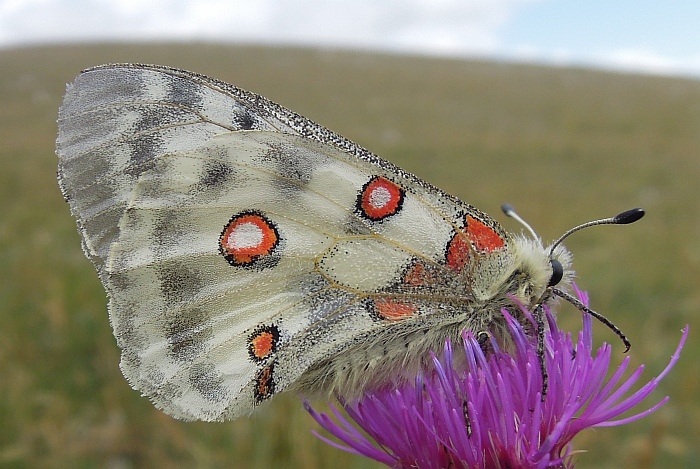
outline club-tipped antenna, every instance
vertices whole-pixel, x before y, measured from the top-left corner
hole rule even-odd
[[[518,215],[513,206],[505,202],[501,207],[501,208],[505,215],[514,219],[517,221],[527,229],[534,239],[539,239],[536,233],[528,223],[522,218]]]
[[[550,252],[550,257],[551,257],[556,247],[563,242],[563,240],[575,232],[588,227],[598,225],[613,224],[617,225],[634,223],[643,217],[646,212],[640,208],[634,208],[621,213],[613,217],[590,221],[574,227],[565,232],[552,246]]]

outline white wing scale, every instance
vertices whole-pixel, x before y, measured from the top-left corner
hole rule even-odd
[[[110,318],[122,355],[121,368],[132,385],[175,418],[213,420],[239,417],[279,391],[292,387],[306,391],[331,391],[349,395],[378,380],[422,350],[387,352],[392,342],[420,341],[427,329],[464,323],[475,299],[469,288],[476,264],[488,264],[496,277],[509,261],[507,234],[490,218],[322,127],[252,93],[188,72],[151,66],[113,65],[86,71],[70,86],[59,115],[59,182],[77,220],[87,255],[94,263],[110,297]],[[476,252],[472,239],[463,250],[455,249],[451,256],[472,256],[459,270],[449,268],[451,240],[469,235],[464,223],[467,214],[482,223],[490,241],[502,243],[487,252]],[[469,319],[476,325],[487,324],[490,317]],[[413,282],[420,274],[428,283]],[[233,234],[225,239],[225,227]]]

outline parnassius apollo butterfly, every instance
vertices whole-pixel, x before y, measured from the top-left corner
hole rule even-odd
[[[70,84],[59,112],[57,145],[59,184],[77,221],[85,253],[95,266],[109,297],[110,321],[122,353],[121,368],[129,383],[169,414],[179,419],[224,420],[242,416],[281,391],[293,389],[308,394],[323,393],[352,398],[368,388],[413,376],[448,337],[458,341],[461,330],[488,331],[499,341],[507,342],[501,307],[528,324],[514,300],[534,309],[549,302],[571,283],[570,255],[561,244],[545,248],[538,236],[510,235],[488,215],[383,160],[341,136],[262,97],[205,76],[157,65],[104,65],[84,71]],[[642,215],[627,215],[594,223],[623,223]]]

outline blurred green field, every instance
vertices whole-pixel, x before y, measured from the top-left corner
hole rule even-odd
[[[0,468],[95,468],[371,468],[379,465],[325,446],[309,432],[315,426],[295,395],[280,397],[254,417],[224,424],[180,423],[156,410],[127,385],[118,368],[119,353],[109,327],[104,293],[90,262],[83,256],[74,223],[56,185],[55,119],[65,85],[83,68],[107,62],[150,62],[197,71],[260,93],[337,131],[408,170],[492,214],[513,231],[521,228],[498,212],[503,201],[511,202],[545,239],[554,238],[574,224],[636,206],[646,207],[647,217],[634,226],[595,228],[575,235],[566,243],[575,256],[580,285],[591,293],[593,307],[611,317],[632,340],[633,364],[646,363],[646,380],[662,371],[679,339],[682,326],[691,323],[691,335],[680,361],[647,405],[670,393],[672,400],[652,416],[624,427],[590,430],[575,439],[576,448],[589,451],[579,456],[578,468],[697,468],[700,460],[700,369],[699,362],[700,328],[700,81],[488,62],[427,59],[331,51],[235,47],[208,44],[53,46],[0,51],[0,415]],[[567,305],[560,313],[564,326],[576,327],[579,315]],[[607,329],[597,325],[597,339],[613,342],[621,360],[621,346]]]

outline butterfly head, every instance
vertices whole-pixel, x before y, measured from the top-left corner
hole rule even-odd
[[[555,286],[561,288],[566,289],[571,285],[574,275],[572,268],[572,257],[569,251],[562,245],[556,246],[553,252],[550,252],[551,247],[545,247],[540,239],[519,235],[513,239],[513,270],[505,284],[503,289],[505,293],[514,297],[522,304],[531,307],[540,304],[546,304],[553,296],[552,290]]]
[[[501,207],[505,214],[518,220],[532,236],[516,236],[514,240],[514,273],[510,276],[515,279],[508,286],[508,291],[522,303],[531,307],[544,304],[567,289],[571,285],[574,275],[571,265],[571,254],[561,243],[573,233],[587,227],[606,224],[631,224],[644,216],[644,210],[637,208],[623,212],[613,217],[590,221],[576,226],[568,230],[548,247],[544,247],[541,240],[530,226],[521,218],[517,214],[510,205],[505,204]]]

